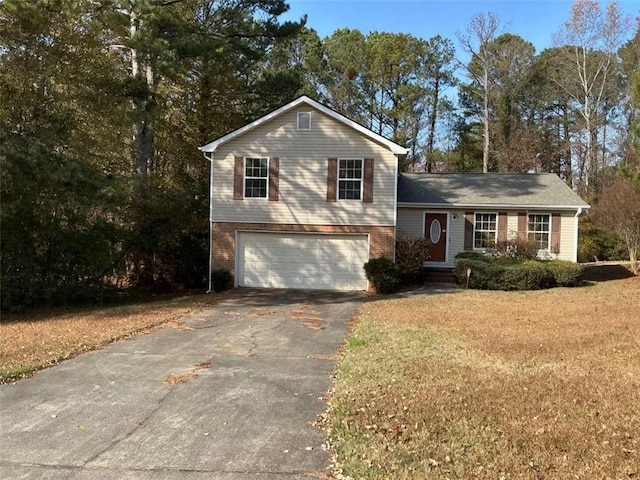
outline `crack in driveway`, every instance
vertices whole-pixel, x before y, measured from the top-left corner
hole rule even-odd
[[[358,297],[324,294],[320,303],[297,292],[295,301],[285,292],[263,293],[258,297],[250,295],[244,307],[241,293],[233,295],[233,302],[222,302],[212,309],[183,320],[198,327],[182,331],[167,329],[122,340],[104,349],[79,356],[11,386],[0,386],[0,422],[4,429],[0,441],[0,478],[40,477],[41,469],[67,469],[79,472],[116,472],[104,478],[116,478],[117,472],[179,472],[182,478],[188,478],[188,472],[234,474],[233,480],[266,476],[303,476],[307,472],[324,472],[329,466],[328,454],[321,448],[325,434],[312,423],[326,408],[323,398],[330,386],[338,348],[344,341],[349,320],[355,315],[359,304]],[[167,373],[189,370],[209,360],[212,366],[195,380],[168,387],[161,383]],[[310,330],[292,315],[294,310],[315,314],[329,321],[325,330]],[[35,403],[45,403],[64,412],[53,419],[45,412],[27,409]]]

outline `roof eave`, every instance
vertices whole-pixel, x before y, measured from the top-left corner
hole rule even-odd
[[[543,210],[541,209],[556,210],[570,210],[587,209],[591,206],[587,204],[579,205],[553,205],[531,204],[503,204],[457,203],[425,203],[403,202],[397,202],[398,207],[421,208],[472,208],[476,209],[481,208],[486,209],[507,208],[511,209],[524,208]]]

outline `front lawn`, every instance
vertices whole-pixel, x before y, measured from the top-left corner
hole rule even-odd
[[[0,324],[0,384],[23,377],[39,369],[52,365],[85,351],[97,348],[113,341],[153,327],[175,321],[187,315],[210,307],[214,301],[214,295],[192,295],[173,298],[167,298],[127,305],[69,309],[58,308],[42,309],[18,315],[12,314],[3,314]]]
[[[640,277],[583,287],[524,292],[468,291],[400,299],[380,299],[365,304],[346,347],[346,353],[339,370],[329,415],[329,442],[345,475],[357,479],[468,479],[627,479],[640,477]]]

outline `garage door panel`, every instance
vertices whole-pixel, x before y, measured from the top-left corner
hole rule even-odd
[[[368,260],[368,235],[272,233],[260,232],[239,232],[237,247],[238,268],[237,270],[239,286],[283,288],[304,288],[350,290],[362,290],[366,288],[366,279],[362,266]]]

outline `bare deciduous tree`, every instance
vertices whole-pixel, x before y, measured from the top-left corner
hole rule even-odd
[[[638,251],[640,247],[640,184],[634,183],[630,180],[622,177],[617,177],[603,189],[599,203],[594,209],[594,219],[603,228],[614,232],[622,239],[629,253],[632,271],[637,275],[640,271],[640,265],[638,261]]]
[[[483,90],[483,133],[484,137],[483,150],[483,173],[488,173],[488,168],[490,141],[490,114],[489,110],[490,80],[489,76],[492,58],[487,47],[495,38],[500,26],[499,18],[495,13],[488,12],[474,14],[464,32],[457,32],[457,36],[462,49],[471,56],[470,62],[465,67],[468,77],[480,85]]]
[[[585,152],[584,161],[578,164],[578,181],[589,191],[589,180],[598,172],[598,131],[606,122],[606,118],[611,107],[605,108],[610,102],[611,77],[615,66],[617,50],[622,44],[631,24],[631,19],[623,14],[619,6],[615,1],[611,1],[604,12],[598,0],[576,0],[572,7],[570,16],[563,26],[554,36],[554,44],[566,47],[559,51],[563,54],[562,63],[568,70],[551,79],[570,97],[583,121],[581,149]]]

